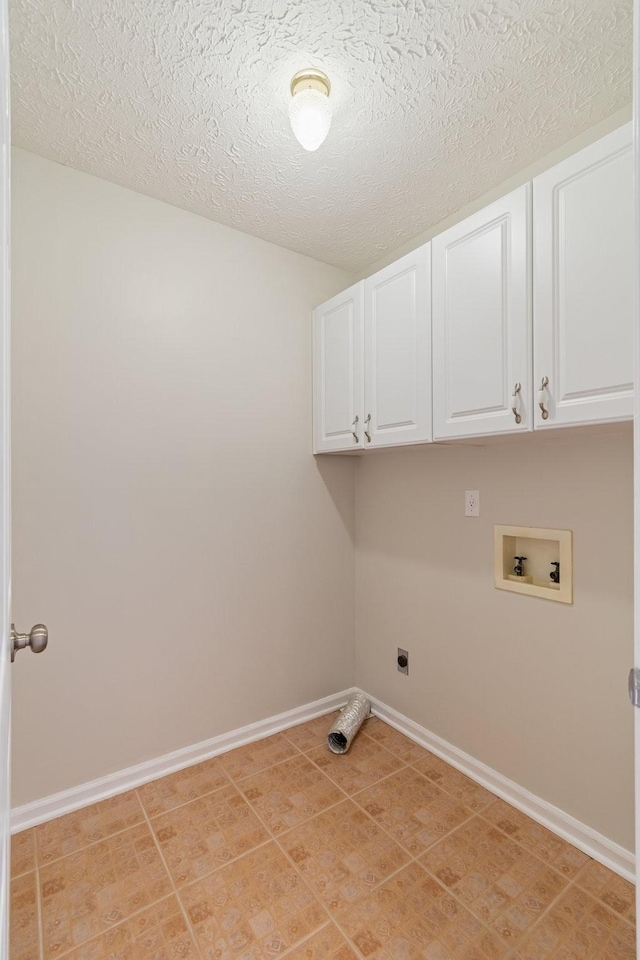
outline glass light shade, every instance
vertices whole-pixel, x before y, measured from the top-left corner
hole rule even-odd
[[[291,126],[294,134],[304,149],[308,151],[315,151],[324,141],[329,131],[332,114],[332,110],[329,98],[325,93],[315,89],[307,88],[299,91],[292,96],[289,109]]]

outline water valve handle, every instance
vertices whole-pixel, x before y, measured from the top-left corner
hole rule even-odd
[[[556,568],[555,570],[551,571],[550,576],[551,581],[558,584],[560,583],[560,561],[552,561],[550,564]]]
[[[515,556],[514,559],[518,561],[517,565],[514,568],[514,573],[521,578],[524,574],[524,562],[528,558],[525,556]]]

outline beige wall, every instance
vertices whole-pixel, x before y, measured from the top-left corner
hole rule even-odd
[[[311,455],[311,308],[348,284],[343,272],[145,197],[18,150],[13,165],[13,613],[21,629],[43,619],[50,628],[50,649],[41,657],[23,655],[13,668],[14,803],[24,803],[337,691],[353,683],[354,463],[340,458],[315,461]]]
[[[357,684],[458,747],[627,848],[633,850],[633,717],[626,695],[626,676],[633,659],[632,441],[630,424],[621,433],[585,428],[577,437],[562,430],[549,437],[508,438],[486,447],[436,446],[376,453],[359,460],[357,471]],[[566,528],[574,531],[574,606],[497,591],[493,581],[493,525],[497,523]],[[478,519],[464,517],[464,489],[480,489],[481,515]],[[395,658],[398,645],[410,651],[410,676],[396,672]]]

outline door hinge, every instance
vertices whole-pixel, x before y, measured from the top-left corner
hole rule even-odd
[[[630,703],[635,707],[640,707],[640,668],[632,668],[630,671],[628,681],[628,688]]]

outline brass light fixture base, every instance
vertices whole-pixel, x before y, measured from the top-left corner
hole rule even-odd
[[[330,82],[328,77],[322,71],[309,68],[300,71],[293,76],[290,86],[292,96],[304,89],[315,89],[327,96],[330,94]]]

